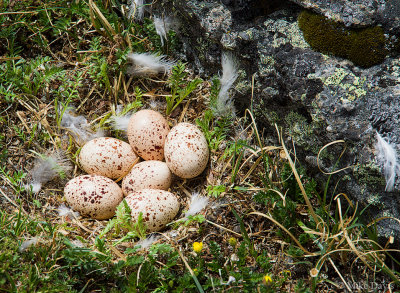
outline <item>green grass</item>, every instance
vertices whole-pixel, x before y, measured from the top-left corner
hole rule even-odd
[[[202,80],[190,74],[190,64],[178,63],[169,78],[131,78],[125,75],[126,55],[129,51],[165,54],[173,51],[179,41],[174,33],[170,31],[167,45],[163,47],[150,18],[138,23],[120,15],[118,1],[54,1],[1,2],[3,10],[11,13],[0,14],[1,29],[0,78],[0,178],[4,184],[0,184],[0,292],[309,292],[317,292],[325,288],[336,289],[343,280],[351,284],[352,277],[384,283],[398,284],[399,273],[383,259],[398,264],[389,245],[379,242],[374,223],[364,222],[363,212],[355,203],[347,201],[347,195],[328,194],[328,188],[318,185],[294,159],[293,150],[287,150],[285,145],[265,146],[250,112],[243,118],[217,116],[214,110],[220,87],[218,79]],[[39,194],[32,194],[24,189],[35,154],[43,154],[50,150],[61,149],[75,165],[80,147],[68,131],[61,127],[62,114],[71,106],[90,121],[93,128],[103,127],[109,134],[124,139],[124,133],[111,130],[110,119],[118,105],[122,105],[121,115],[151,106],[151,102],[158,102],[160,112],[165,113],[171,126],[183,119],[198,125],[206,136],[211,155],[208,171],[193,180],[178,180],[171,190],[182,199],[182,211],[187,210],[186,197],[195,191],[210,198],[210,204],[202,213],[175,221],[161,234],[152,235],[154,243],[143,250],[138,246],[147,236],[142,222],[132,223],[129,214],[121,204],[115,218],[108,221],[97,221],[58,215],[55,209],[63,203],[63,187],[66,182],[62,177],[47,183]],[[194,251],[194,242],[202,243],[202,251]],[[78,166],[68,178],[81,173]],[[23,249],[28,240],[33,240],[32,245]],[[332,184],[328,177],[326,185]]]

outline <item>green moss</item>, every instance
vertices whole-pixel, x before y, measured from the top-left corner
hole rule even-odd
[[[323,53],[345,58],[350,60],[355,64],[362,67],[369,67],[382,62],[387,54],[385,47],[385,36],[382,28],[377,26],[362,28],[348,28],[341,24],[328,19],[318,14],[305,10],[298,16],[298,24],[303,33],[305,39],[313,49]]]

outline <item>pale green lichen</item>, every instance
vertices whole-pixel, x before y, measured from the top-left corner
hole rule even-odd
[[[260,75],[267,75],[270,73],[276,72],[275,71],[275,66],[274,68],[275,61],[273,57],[268,55],[261,55],[259,59],[260,65],[259,67]]]
[[[242,69],[238,70],[238,76],[237,81],[234,89],[240,93],[244,94],[250,91],[251,89],[251,83],[248,82],[247,80],[248,80],[246,71]]]
[[[286,131],[289,136],[291,136],[296,143],[308,150],[312,147],[315,154],[317,146],[316,143],[310,142],[310,140],[313,136],[313,129],[312,127],[305,117],[295,112],[290,112],[285,118],[285,124],[287,128]]]
[[[383,204],[381,200],[381,196],[378,194],[370,194],[367,198],[367,203],[372,205],[377,206],[383,207]]]
[[[379,189],[380,188],[386,184],[384,177],[382,175],[380,168],[373,162],[368,162],[370,163],[357,165],[353,170],[353,173],[355,178],[360,185],[362,185],[374,188],[374,187]]]
[[[322,112],[315,99],[313,100],[312,100],[311,104],[314,110],[314,111],[310,113],[311,116],[313,121],[322,125],[322,124],[324,120],[322,117],[323,117]]]
[[[400,65],[393,65],[392,69],[393,71],[392,75],[396,77],[400,77]],[[397,64],[399,63],[397,62],[396,62]]]
[[[302,33],[299,27],[297,22],[293,23],[283,20],[279,20],[275,21],[275,20],[270,19],[266,21],[265,20],[264,25],[269,32],[273,33],[273,37],[272,46],[276,48],[289,43],[295,47],[304,48],[310,48],[309,44],[304,40]]]
[[[260,61],[260,63],[264,65],[271,66],[272,68],[272,70],[275,63],[274,58],[271,56],[261,56]]]
[[[341,68],[335,68],[335,70],[334,74],[330,75],[331,76],[321,78],[325,85],[340,85],[343,80],[349,73],[345,69]]]
[[[370,87],[366,81],[366,77],[358,77],[353,73],[342,68],[335,68],[334,72],[330,74],[326,72],[320,73],[319,75],[315,74],[309,74],[308,77],[310,79],[320,79],[326,87],[330,88],[332,95],[336,95],[337,87],[344,90],[344,92],[340,99],[343,102],[350,102],[363,97],[367,95],[367,91]]]
[[[248,41],[253,40],[255,37],[254,28],[249,28],[251,29],[248,29],[239,33],[239,37],[240,39],[244,39]]]
[[[222,34],[221,42],[221,46],[222,45],[224,49],[229,50],[234,50],[237,45],[237,33],[229,32]]]

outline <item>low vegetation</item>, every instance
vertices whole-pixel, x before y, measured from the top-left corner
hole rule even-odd
[[[252,113],[247,109],[242,117],[216,111],[221,86],[219,76],[201,79],[190,72],[190,65],[178,61],[169,76],[161,74],[156,78],[126,75],[127,54],[131,52],[142,53],[173,54],[179,45],[178,35],[171,30],[162,42],[150,15],[140,21],[127,15],[129,9],[115,0],[33,1],[6,1],[0,1],[0,129],[0,207],[0,292],[280,292],[326,292],[361,289],[365,292],[394,292],[400,283],[395,249],[391,249],[391,239],[378,239],[375,222],[365,222],[362,209],[345,194],[330,194],[330,175],[322,187],[309,177],[296,159],[295,150],[284,144],[285,130],[276,126],[276,145],[266,145]],[[128,206],[120,205],[113,220],[97,221],[80,217],[64,205],[63,188],[67,180],[82,173],[78,166],[77,155],[82,145],[76,132],[65,126],[65,113],[79,119],[87,134],[93,134],[100,129],[108,135],[127,140],[124,132],[113,128],[113,116],[124,115],[144,108],[151,108],[163,113],[171,126],[181,121],[196,123],[206,135],[211,155],[208,168],[197,178],[186,180],[176,178],[171,191],[179,196],[183,207],[176,220],[160,233],[146,234],[142,221],[132,223]],[[41,156],[45,158],[59,151],[63,152],[72,169],[44,183],[39,192],[32,192],[28,183],[32,181],[35,160]],[[205,197],[205,208],[185,216],[194,195]]]

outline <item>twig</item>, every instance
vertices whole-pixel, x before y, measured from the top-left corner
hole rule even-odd
[[[242,235],[234,231],[229,229],[217,224],[206,219],[206,222],[219,228],[227,231],[234,234],[239,237],[242,237]]]
[[[335,265],[330,257],[328,257],[328,259],[333,267],[335,271],[336,271],[343,283],[346,287],[349,292],[353,292],[352,291],[347,283]]]
[[[39,13],[39,11],[18,11],[16,12],[6,12],[0,13],[0,16],[5,15],[23,14],[30,14]]]

